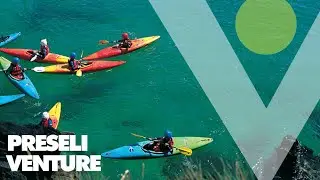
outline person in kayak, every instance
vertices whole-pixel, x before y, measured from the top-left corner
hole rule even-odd
[[[73,51],[70,56],[70,59],[68,60],[68,64],[72,71],[74,71],[80,68],[80,62],[76,60],[75,61],[76,55],[75,51],[74,53]]]
[[[41,125],[46,128],[53,128],[52,125],[53,127],[53,123],[51,119],[50,120],[50,116],[48,112],[43,112],[42,117],[40,124]]]
[[[41,45],[40,47],[40,51],[39,51],[36,53],[35,54],[31,59],[30,61],[35,61],[39,56],[42,60],[43,59],[49,54],[50,50],[46,39],[42,39],[44,40],[41,40],[40,45]]]
[[[116,42],[120,43],[116,46],[114,47],[119,48],[126,48],[127,50],[131,47],[132,43],[129,37],[128,33],[123,33],[122,35],[122,39],[117,41],[113,41],[113,43],[118,43]]]
[[[146,148],[146,149],[155,151],[156,152],[164,152],[166,154],[170,152],[171,154],[173,151],[173,145],[174,145],[172,132],[168,130],[166,130],[164,134],[164,137],[152,138],[148,138],[148,140],[153,141],[153,142],[147,145]]]
[[[7,40],[8,38],[9,40],[9,36],[3,36],[3,34],[0,38],[0,42],[3,42]]]
[[[20,59],[16,57],[14,57],[11,63],[9,69],[8,67],[7,71],[10,75],[11,76],[15,79],[21,80],[25,78],[24,77],[23,73],[26,69],[23,68],[19,65]]]

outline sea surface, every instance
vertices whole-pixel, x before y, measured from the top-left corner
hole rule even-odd
[[[57,102],[62,102],[62,112],[59,129],[63,131],[72,131],[79,135],[89,135],[89,150],[86,154],[98,154],[111,149],[136,142],[142,140],[130,135],[131,132],[150,137],[162,136],[165,129],[170,129],[177,136],[197,136],[212,137],[215,141],[207,146],[194,152],[193,159],[196,160],[198,156],[212,156],[234,160],[240,156],[239,151],[214,108],[211,104],[152,7],[148,0],[120,0],[116,1],[98,0],[6,0],[0,7],[0,34],[4,35],[20,31],[23,36],[6,46],[12,48],[23,48],[38,49],[42,38],[47,38],[51,52],[68,56],[72,52],[76,52],[80,56],[82,49],[86,56],[104,47],[98,44],[99,40],[104,39],[112,41],[121,38],[121,32],[129,32],[131,38],[160,35],[160,39],[147,47],[127,55],[111,58],[109,60],[126,60],[126,64],[113,70],[87,74],[80,78],[74,75],[64,75],[42,74],[29,71],[28,75],[36,87],[41,96],[41,100],[35,100],[28,97],[10,104],[0,107],[0,120],[13,122],[21,124],[34,123],[39,123],[43,111],[48,110]],[[298,27],[296,36],[285,52],[269,56],[254,55],[242,45],[236,35],[234,19],[238,9],[244,1],[207,0],[212,11],[215,15],[264,103],[268,104],[282,79],[299,47],[320,9],[320,3],[316,0],[308,0],[301,2],[289,0],[297,16]],[[185,163],[186,159],[177,156],[163,159],[123,161],[106,159],[102,159],[102,169],[105,176],[115,179],[128,168],[131,172],[133,177],[140,177],[142,163],[145,164],[145,179],[164,179],[165,175],[162,171],[165,162],[177,158],[181,158],[181,163]],[[299,137],[304,144],[313,149],[316,153],[320,153],[320,132],[319,119],[320,105],[318,105]],[[20,93],[4,76],[0,75],[0,96]],[[22,66],[30,67],[47,65],[22,61]],[[12,57],[0,54],[10,59]]]

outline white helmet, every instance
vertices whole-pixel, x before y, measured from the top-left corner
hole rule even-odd
[[[50,116],[48,112],[43,112],[42,117],[42,118],[49,119]]]
[[[47,44],[47,40],[46,39],[42,39],[40,42],[41,45],[46,46]]]

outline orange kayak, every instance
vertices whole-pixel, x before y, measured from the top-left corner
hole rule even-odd
[[[110,69],[115,67],[120,66],[126,63],[125,61],[91,61],[89,62],[82,62],[81,66],[80,68],[83,73],[88,72],[93,72],[105,70]],[[68,64],[56,64],[58,65],[54,65],[43,67],[36,67],[32,69],[33,71],[43,73],[56,73],[60,74],[71,73],[75,73],[75,71],[72,71]]]
[[[125,48],[119,48],[115,46],[105,48],[84,58],[82,59],[87,60],[94,60],[101,59],[105,58],[112,57],[124,54],[131,52],[148,45],[157,40],[161,37],[159,36],[149,36],[151,37],[146,37],[138,39],[132,40],[132,44],[130,48],[128,48],[128,50]]]
[[[28,49],[22,49],[4,48],[0,48],[0,52],[6,53],[6,54],[17,57],[24,60],[30,61],[30,60],[33,56],[34,52],[38,52],[36,50]],[[41,59],[39,58],[35,60],[36,62],[49,63],[61,64],[69,62],[68,61],[69,57],[56,54],[52,53],[50,53],[43,59]]]

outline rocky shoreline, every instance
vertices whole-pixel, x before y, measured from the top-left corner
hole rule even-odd
[[[7,136],[10,134],[27,135],[47,135],[54,134],[58,135],[62,134],[60,131],[54,130],[49,131],[41,126],[28,124],[29,125],[18,125],[8,122],[0,123],[0,180],[56,180],[60,179],[67,180],[76,180],[80,179],[80,172],[65,172],[61,171],[53,172],[23,172],[19,171],[15,172],[11,171],[6,159],[5,155],[17,155],[26,154],[26,153],[17,148],[14,152],[7,152]],[[277,173],[274,179],[280,180],[291,179],[301,180],[306,179],[320,179],[320,156],[314,155],[313,150],[305,146],[301,145],[301,143],[290,136],[286,136],[283,140],[281,145],[276,149],[273,157],[263,163],[268,163],[269,168],[276,159],[277,155],[284,153],[289,152]],[[228,176],[237,174],[237,172],[225,171],[223,166],[232,170],[237,169],[237,162],[234,162],[235,166],[229,166],[230,162],[222,162],[221,164],[214,168],[215,172],[213,172],[213,164],[218,162],[217,158],[206,156],[200,159],[201,162],[209,162],[201,164],[201,169],[195,170],[197,165],[189,166],[185,164],[182,167],[177,165],[182,163],[171,159],[167,159],[162,171],[165,176],[170,179],[180,179],[176,176],[184,177],[185,169],[192,169],[192,172],[199,176],[199,173],[207,177],[216,177],[219,171],[219,177]],[[58,155],[61,153],[57,151],[55,152],[32,152],[33,155]],[[291,142],[295,141],[291,149],[288,149],[288,144],[293,143]],[[246,172],[242,169],[239,170],[243,170],[240,174],[252,174]],[[263,169],[263,172],[270,171],[273,169]],[[208,174],[204,175],[204,171],[209,172]],[[243,179],[252,179],[248,177]],[[169,166],[170,170],[167,169]]]
[[[3,180],[51,180],[58,179],[71,180],[75,180],[79,179],[79,174],[75,172],[70,172],[66,173],[62,171],[52,172],[45,172],[41,171],[37,172],[23,172],[19,171],[15,172],[12,172],[6,159],[5,155],[14,155],[12,156],[21,155],[40,155],[40,157],[44,155],[59,155],[60,153],[59,151],[51,152],[25,152],[21,151],[21,148],[17,148],[12,152],[7,152],[7,145],[8,135],[48,135],[53,134],[58,135],[63,134],[57,130],[51,130],[45,129],[39,125],[34,125],[30,124],[26,125],[17,125],[13,123],[7,122],[2,122],[0,125],[0,179]]]

